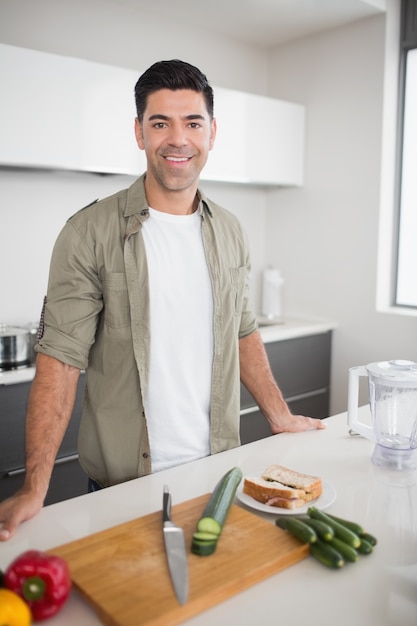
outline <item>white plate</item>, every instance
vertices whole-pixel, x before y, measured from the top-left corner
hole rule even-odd
[[[322,481],[322,493],[320,497],[307,503],[306,505],[295,509],[287,509],[264,504],[243,493],[243,481],[236,492],[236,497],[244,504],[251,508],[262,512],[271,513],[277,515],[295,515],[306,514],[309,507],[314,506],[322,510],[330,506],[336,500],[336,489],[329,481]]]

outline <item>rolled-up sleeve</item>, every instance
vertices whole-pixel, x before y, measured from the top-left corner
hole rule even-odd
[[[103,307],[102,286],[92,251],[95,243],[87,241],[76,229],[70,219],[64,227],[58,237],[52,254],[44,316],[44,332],[35,349],[70,365],[83,369],[87,367],[90,347],[94,341],[98,320]]]

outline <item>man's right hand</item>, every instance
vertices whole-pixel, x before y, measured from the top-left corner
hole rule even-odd
[[[31,493],[22,488],[12,496],[0,503],[0,541],[7,541],[13,537],[19,524],[33,517],[42,509],[43,503],[43,499],[38,496]]]

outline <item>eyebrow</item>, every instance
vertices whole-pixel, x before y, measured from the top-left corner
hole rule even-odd
[[[158,120],[158,119],[167,121],[171,118],[169,116],[162,114],[152,114],[148,119],[149,121]],[[194,120],[205,120],[204,116],[200,114],[191,114],[184,116],[184,119],[189,121]]]

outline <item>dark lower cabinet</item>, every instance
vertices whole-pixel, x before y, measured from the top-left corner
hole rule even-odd
[[[265,346],[274,376],[293,414],[300,414],[321,419],[329,416],[330,385],[331,341],[331,331],[327,333],[267,343]],[[270,427],[250,393],[241,384],[241,402],[240,435],[242,444],[257,440],[271,435]]]
[[[31,383],[26,382],[0,386],[0,501],[10,496],[23,484],[24,476],[24,438],[27,401]],[[72,416],[62,444],[58,453],[45,503],[50,504],[77,496],[86,493],[88,479],[78,462],[77,445],[78,432],[82,409],[82,402],[85,380],[83,372],[79,381],[76,400]]]

